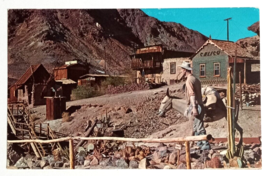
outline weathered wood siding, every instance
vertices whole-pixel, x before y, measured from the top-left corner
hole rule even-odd
[[[54,79],[56,80],[67,79],[68,77],[68,73],[67,68],[63,68],[65,69],[55,69],[54,72]]]
[[[192,61],[193,65],[193,74],[200,80],[202,84],[223,84],[227,83],[227,77],[228,59],[228,55],[217,47],[211,44],[208,44],[194,56]],[[220,76],[214,76],[214,63],[220,63]],[[204,77],[200,77],[200,64],[205,64],[205,75]]]

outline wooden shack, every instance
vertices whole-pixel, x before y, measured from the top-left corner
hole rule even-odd
[[[78,81],[79,77],[83,75],[88,73],[89,68],[86,64],[81,62],[77,60],[73,60],[75,61],[69,61],[65,62],[65,64],[59,67],[57,67],[53,70],[54,78],[55,80],[70,79],[76,82]]]
[[[51,88],[53,84],[53,80],[48,72],[42,64],[37,64],[39,65],[31,65],[21,77],[8,89],[9,93],[8,102],[10,103],[19,102],[23,102],[29,105],[35,106],[36,105],[41,105],[45,104],[45,99],[42,97],[47,96],[51,96],[54,94],[53,93],[50,88]]]
[[[66,97],[66,100],[70,100],[71,98],[71,91],[77,87],[78,78],[79,80],[80,76],[87,74],[89,70],[87,63],[84,63],[78,60],[72,60],[74,61],[69,61],[65,62],[65,64],[59,67],[56,67],[53,71],[53,73],[57,88],[58,87],[62,87],[57,89],[60,90],[60,95]]]

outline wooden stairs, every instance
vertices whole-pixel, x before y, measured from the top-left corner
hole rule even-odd
[[[35,124],[31,119],[30,113],[29,111],[24,104],[20,103],[16,103],[14,104],[9,104],[8,107],[7,120],[8,124],[10,127],[12,132],[17,138],[21,140],[30,139],[38,139],[45,140],[54,139],[58,138],[58,137],[52,129],[50,128],[49,123],[45,123]],[[47,154],[51,154],[54,149],[58,148],[61,150],[63,150],[61,146],[58,142],[56,143],[43,144],[35,142],[31,142],[30,145],[37,158],[43,157],[49,155]]]

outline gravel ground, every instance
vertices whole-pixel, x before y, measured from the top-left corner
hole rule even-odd
[[[36,118],[36,123],[49,123],[53,130],[69,135],[82,135],[84,134],[87,121],[95,118],[102,119],[107,114],[110,119],[110,123],[113,128],[120,129],[124,129],[126,137],[154,137],[158,138],[165,137],[177,137],[184,136],[184,132],[187,128],[187,119],[178,112],[172,110],[167,113],[165,118],[160,118],[156,116],[161,101],[165,95],[166,89],[169,87],[171,91],[181,89],[182,84],[174,84],[176,85],[164,86],[160,88],[150,90],[136,91],[111,95],[106,95],[98,97],[67,102],[67,109],[72,107],[72,108],[76,109],[71,115],[72,120],[69,122],[62,122],[62,119],[47,121],[45,115],[45,106],[39,106],[32,109],[33,114]],[[260,116],[261,109],[260,105],[252,107],[245,107],[240,113],[238,122],[243,129],[244,133],[244,137],[256,137],[261,135],[261,114]],[[227,122],[222,114],[214,118],[214,121],[205,123],[205,126],[208,134],[211,134],[215,137],[227,137]],[[178,91],[171,94],[183,98],[184,96],[182,91]]]

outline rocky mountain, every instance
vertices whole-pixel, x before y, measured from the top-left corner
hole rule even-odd
[[[238,40],[237,42],[241,47],[245,48],[254,56],[253,59],[255,59],[259,60],[260,58],[260,39],[259,32],[260,34],[259,22],[257,22],[252,25],[248,27],[248,30],[250,30],[258,34],[255,36],[242,39]]]
[[[162,22],[154,18],[147,15],[142,11],[138,9],[90,9],[64,10],[60,9],[44,10],[8,10],[8,72],[9,84],[11,84],[23,74],[30,65],[41,63],[51,72],[55,66],[60,66],[66,61],[76,59],[86,60],[91,66],[99,69],[103,69],[103,59],[107,64],[107,71],[110,73],[121,73],[126,69],[130,69],[130,59],[129,54],[132,54],[134,47],[139,47],[157,44],[161,44],[170,49],[178,51],[194,51],[202,45],[206,41],[207,37],[196,31],[191,30],[178,23],[166,22]]]
[[[248,30],[252,31],[256,33],[258,34],[256,35],[260,35],[260,29],[259,25],[260,27],[259,21],[257,22],[252,25],[248,27]]]

